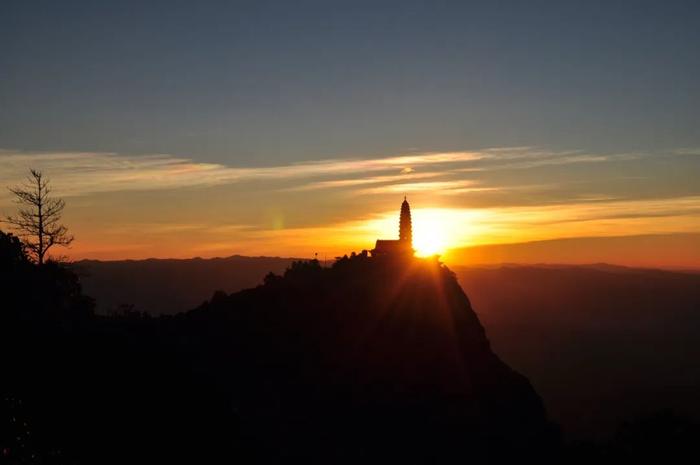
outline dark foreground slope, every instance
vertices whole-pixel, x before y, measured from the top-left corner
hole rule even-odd
[[[297,263],[282,276],[269,275],[261,287],[229,295],[217,293],[210,303],[184,315],[156,318],[134,313],[108,317],[93,315],[90,301],[81,294],[75,275],[53,264],[38,268],[23,259],[16,242],[0,244],[11,252],[0,263],[0,274],[5,305],[0,318],[0,350],[4,355],[0,412],[0,448],[6,463],[260,463],[278,462],[294,458],[326,463],[389,462],[429,462],[450,457],[474,463],[520,458],[540,462],[556,450],[558,443],[546,419],[540,399],[525,378],[511,370],[494,355],[466,297],[448,270],[434,262],[380,263],[363,256],[341,261],[330,269],[322,269],[317,262]]]

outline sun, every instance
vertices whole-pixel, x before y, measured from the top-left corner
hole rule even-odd
[[[417,256],[422,257],[431,256],[437,254],[444,254],[446,250],[450,245],[449,236],[449,226],[444,217],[437,212],[433,211],[417,211],[414,215],[413,228],[413,245]]]
[[[431,228],[417,228],[418,230],[414,231],[413,240],[413,245],[417,256],[422,257],[431,256],[437,254],[444,254],[446,247],[446,242],[443,233],[436,226]]]
[[[449,256],[451,250],[473,244],[476,233],[483,234],[483,213],[472,210],[449,208],[424,208],[422,209],[413,209],[411,213],[412,221],[412,244],[416,257],[426,257],[436,255],[443,257]],[[396,237],[396,213],[392,211],[383,214],[368,221],[366,220],[361,223],[361,231],[366,232],[369,241],[376,237]]]

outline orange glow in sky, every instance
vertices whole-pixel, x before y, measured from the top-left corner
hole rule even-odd
[[[0,151],[0,185],[12,186],[22,181],[29,166],[43,170],[51,180],[55,195],[66,199],[64,222],[77,239],[66,253],[71,259],[178,258],[241,255],[332,259],[343,254],[373,248],[376,239],[398,239],[399,208],[405,194],[412,209],[414,247],[418,256],[438,254],[449,264],[515,259],[539,262],[592,260],[645,265],[700,267],[699,242],[687,238],[700,236],[700,195],[695,174],[700,171],[700,152],[686,150],[664,155],[642,154],[594,154],[572,151],[555,152],[526,148],[516,148],[448,153],[421,153],[369,159],[335,159],[268,167],[234,167],[163,155],[133,156],[104,153],[33,153]],[[633,248],[600,244],[562,248],[525,247],[538,253],[510,255],[506,253],[464,253],[464,248],[558,240],[575,241],[590,238],[655,236],[665,237],[651,242],[629,240]],[[0,215],[8,215],[15,208],[8,190],[0,190]],[[643,176],[653,169],[657,175],[651,178]],[[663,169],[673,163],[674,170]]]

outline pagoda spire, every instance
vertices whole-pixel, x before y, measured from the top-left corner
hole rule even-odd
[[[401,206],[400,218],[399,231],[399,240],[404,243],[408,244],[408,247],[412,247],[412,225],[410,207],[405,195],[403,202]]]

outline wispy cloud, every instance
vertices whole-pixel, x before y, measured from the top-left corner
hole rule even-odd
[[[150,155],[138,156],[109,153],[36,153],[1,151],[0,160],[4,168],[0,177],[0,182],[7,184],[21,179],[30,167],[42,169],[55,179],[55,183],[63,195],[80,195],[97,192],[127,190],[147,190],[221,184],[253,179],[306,178],[364,173],[410,168],[417,166],[449,163],[477,159],[480,155],[467,152],[422,154],[370,159],[356,159],[323,160],[295,164],[266,167],[231,167],[220,164],[196,162],[190,159],[174,157],[167,155]]]
[[[672,152],[673,155],[700,155],[700,147],[694,147],[696,148],[689,147],[685,147],[687,148],[681,148],[677,149]]]
[[[435,181],[404,183],[393,184],[389,185],[376,187],[361,190],[357,193],[364,194],[378,194],[401,193],[407,193],[425,191],[433,191],[439,193],[444,193],[457,190],[463,191],[466,189],[475,190],[486,189],[488,188],[477,188],[477,181],[467,180],[451,180],[449,181]]]
[[[441,172],[432,172],[416,173],[412,168],[409,172],[404,169],[399,174],[340,179],[313,182],[293,188],[291,189],[297,191],[352,187],[375,184],[382,184],[438,177],[445,174]]]
[[[71,152],[32,153],[5,150],[0,152],[0,184],[9,185],[21,181],[29,167],[45,170],[54,181],[54,186],[59,194],[65,196],[77,196],[100,192],[170,189],[200,186],[211,186],[259,179],[276,180],[299,180],[298,190],[343,188],[372,184],[390,183],[429,178],[449,172],[483,170],[489,167],[464,166],[478,161],[497,162],[517,160],[521,168],[541,165],[607,161],[610,156],[582,154],[574,151],[552,152],[523,147],[491,149],[479,151],[433,152],[366,159],[335,159],[266,167],[234,167],[216,163],[195,162],[191,159],[160,154],[136,156],[111,153]],[[407,186],[411,190],[422,190],[437,187],[415,183]],[[441,171],[423,172],[418,171],[426,166],[439,167]]]

